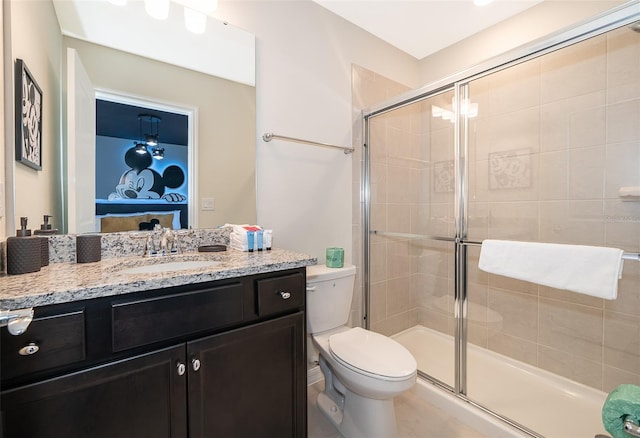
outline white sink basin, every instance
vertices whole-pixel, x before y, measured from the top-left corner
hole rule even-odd
[[[220,262],[216,261],[193,260],[189,261],[177,261],[161,263],[161,262],[119,270],[120,273],[129,274],[139,274],[162,273],[178,271],[199,269],[209,267],[214,267],[221,264]]]

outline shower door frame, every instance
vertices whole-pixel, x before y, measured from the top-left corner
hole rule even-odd
[[[454,158],[455,188],[454,193],[455,237],[419,236],[424,239],[453,242],[454,246],[454,313],[455,323],[454,352],[455,374],[453,387],[420,371],[419,376],[496,418],[534,437],[545,438],[526,427],[470,399],[467,395],[467,277],[467,246],[478,246],[482,243],[467,240],[468,218],[468,174],[467,161],[460,158],[468,156],[467,129],[468,119],[460,113],[461,98],[468,97],[468,85],[472,81],[510,67],[640,20],[640,1],[633,0],[569,28],[505,53],[464,71],[403,94],[374,107],[362,111],[364,145],[361,177],[362,261],[363,318],[363,326],[370,329],[370,236],[372,232],[370,228],[371,201],[370,190],[370,119],[453,89],[457,106],[454,119]]]

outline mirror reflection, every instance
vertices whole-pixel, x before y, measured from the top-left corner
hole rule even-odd
[[[16,218],[27,215],[34,226],[44,214],[53,214],[53,226],[67,232],[83,232],[91,230],[74,224],[71,192],[91,192],[92,199],[88,202],[78,200],[74,206],[90,204],[93,215],[91,227],[95,227],[95,183],[69,173],[78,160],[83,161],[80,155],[67,149],[69,141],[69,118],[59,110],[69,108],[69,93],[67,81],[67,49],[74,49],[86,71],[95,92],[132,97],[144,102],[167,105],[194,114],[187,126],[192,140],[189,158],[192,168],[186,169],[183,187],[187,189],[188,220],[180,226],[214,227],[229,222],[255,222],[255,89],[253,85],[223,78],[181,66],[181,62],[161,61],[61,34],[53,2],[12,2],[4,19],[16,23],[31,22],[33,33],[19,26],[4,26],[5,36],[12,48],[7,52],[5,62],[11,62],[18,57],[25,60],[43,88],[44,96],[43,121],[43,170],[37,171],[13,162],[14,181],[7,179],[8,189],[13,184],[16,197],[7,199],[7,230],[14,229]],[[189,51],[182,47],[166,47],[161,49],[165,56],[177,51]],[[13,113],[5,115],[7,126],[13,126]],[[156,35],[150,30],[145,35],[145,41],[154,40]],[[133,33],[128,31],[127,36],[135,47]],[[212,63],[220,63],[219,59],[210,59]]]
[[[188,227],[188,207],[189,203],[188,188],[189,116],[101,99],[96,99],[96,151],[95,194],[96,231],[105,232],[140,230],[152,230],[155,225],[176,229]]]

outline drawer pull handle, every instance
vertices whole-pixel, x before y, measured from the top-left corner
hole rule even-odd
[[[38,352],[40,347],[36,344],[32,342],[21,348],[18,352],[21,356],[27,356],[32,355]]]
[[[193,370],[197,372],[200,369],[201,365],[200,361],[198,359],[194,358],[193,360],[192,358],[192,366]]]
[[[184,363],[178,362],[177,367],[177,371],[179,376],[180,376],[184,375],[186,371],[186,367]]]
[[[291,293],[283,291],[280,291],[279,293],[283,300],[284,299],[289,299],[291,297]]]

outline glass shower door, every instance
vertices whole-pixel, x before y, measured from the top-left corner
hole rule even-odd
[[[454,338],[456,323],[454,316],[454,245],[455,229],[454,212],[455,190],[453,89],[448,89],[404,106],[370,117],[368,122],[370,245],[370,277],[369,281],[370,301],[368,320],[370,329],[392,337],[409,349],[417,359],[419,372],[449,387],[454,387],[455,359]]]
[[[640,185],[640,63],[640,34],[628,25],[630,17],[619,19],[615,13],[608,31],[599,23],[590,30],[594,36],[569,36],[561,43],[554,39],[543,52],[520,53],[488,70],[459,80],[448,89],[401,98],[408,99],[366,115],[365,216],[368,302],[367,327],[396,339],[414,353],[421,374],[508,423],[537,437],[562,438],[605,435],[600,411],[608,393],[621,384],[640,382],[638,338],[640,323],[640,263],[626,262],[615,300],[607,300],[482,272],[477,268],[482,240],[493,239],[612,247],[635,253],[640,243],[640,203],[625,196],[625,189]]]
[[[478,116],[468,122],[468,240],[496,239],[614,247],[630,250],[637,247],[639,227],[637,203],[629,203],[619,196],[619,188],[640,181],[638,120],[640,116],[640,72],[637,61],[640,53],[640,35],[625,26],[468,82],[469,98],[480,106]],[[624,303],[637,296],[638,278],[632,265],[619,282],[619,299],[610,301],[478,271],[479,248],[469,247],[467,265],[468,316],[467,323],[467,397],[491,410],[549,438],[582,437],[605,433],[599,413],[607,393],[619,384],[638,381],[638,349],[615,339],[620,327],[638,327],[638,315],[625,310]]]

